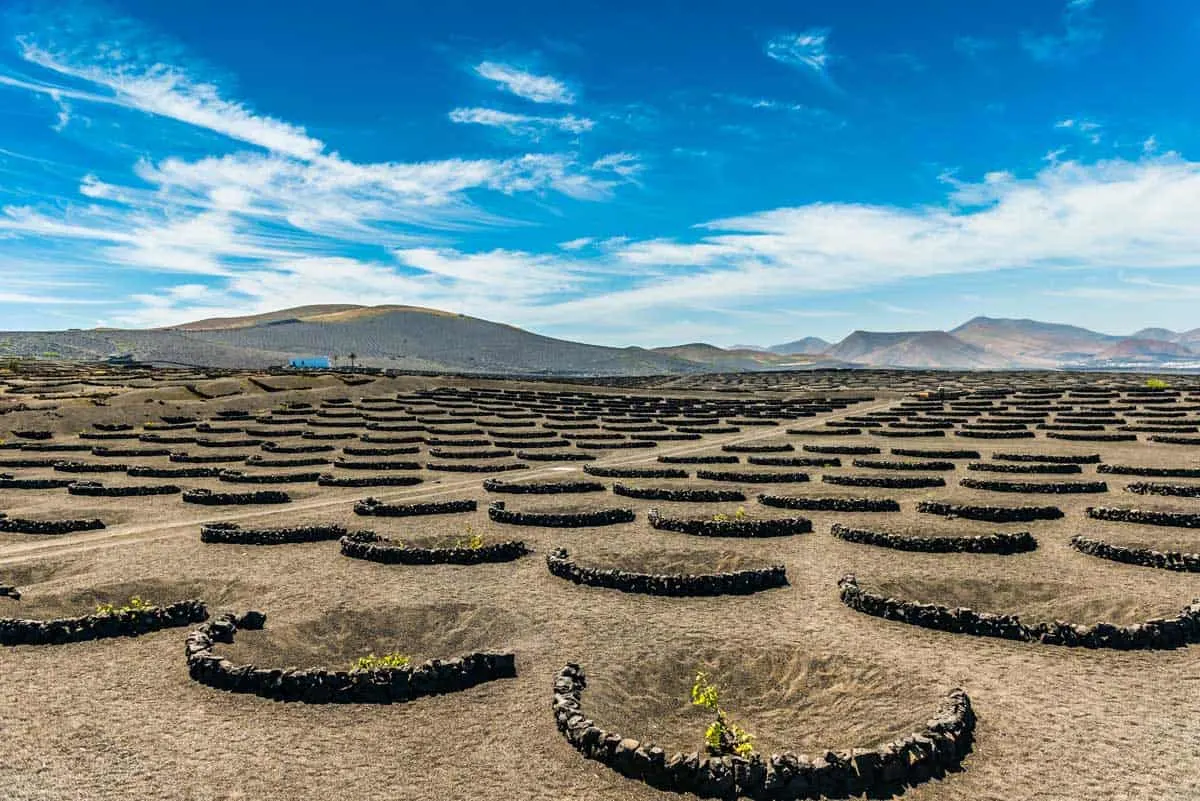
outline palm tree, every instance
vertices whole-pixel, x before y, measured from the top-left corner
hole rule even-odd
[[[355,368],[355,361],[357,357],[356,353],[350,352],[348,355],[348,359],[350,360],[351,368]]]

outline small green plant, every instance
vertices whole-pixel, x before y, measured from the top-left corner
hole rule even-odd
[[[1161,390],[1168,389],[1170,385],[1165,380],[1157,378],[1150,378],[1145,381],[1145,387],[1150,389]]]
[[[467,525],[464,534],[455,540],[454,546],[459,548],[476,550],[484,546],[484,539],[482,535],[474,531],[471,526]]]
[[[748,515],[745,508],[743,506],[739,506],[735,512],[735,519],[739,522],[744,521]]]
[[[739,506],[735,512],[732,518],[727,514],[723,513],[714,514],[712,517],[712,522],[729,522],[731,519],[737,522],[743,522],[748,518],[748,514],[743,506]]]
[[[135,595],[131,597],[128,603],[119,607],[109,603],[98,604],[96,608],[96,614],[101,615],[116,615],[136,611],[144,611],[155,607],[152,602]]]
[[[716,685],[712,683],[707,672],[697,671],[691,692],[692,704],[714,712],[717,718],[706,729],[704,737],[708,753],[715,756],[734,754],[741,757],[751,757],[754,752],[752,741],[753,736],[736,724],[727,719],[725,713],[719,706],[719,691]]]
[[[356,660],[351,669],[360,671],[408,667],[411,663],[411,657],[395,652],[377,656],[373,652],[366,656],[360,657]]]
[[[712,516],[712,522],[728,522],[730,519],[728,515],[724,513],[717,513]]]

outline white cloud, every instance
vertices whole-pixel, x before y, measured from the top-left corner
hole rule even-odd
[[[449,117],[453,122],[503,128],[510,133],[538,138],[548,130],[554,130],[575,134],[587,132],[594,127],[594,122],[589,119],[569,114],[559,117],[534,116],[484,108],[457,108],[450,112]]]
[[[563,250],[572,251],[580,250],[594,243],[594,238],[590,237],[581,237],[574,239],[559,243],[558,247]]]
[[[826,42],[829,32],[828,28],[814,28],[797,34],[785,34],[774,37],[767,42],[765,52],[771,58],[787,65],[809,69],[822,76],[826,75],[830,58],[826,48]]]
[[[307,135],[303,128],[268,116],[256,115],[243,105],[222,98],[216,86],[194,82],[184,72],[163,64],[154,64],[144,68],[127,62],[82,65],[72,64],[66,55],[43,49],[24,39],[21,43],[21,55],[26,61],[66,77],[91,83],[112,92],[111,103],[185,123],[300,159],[312,159],[324,149],[323,143]],[[86,99],[81,93],[76,99]]]
[[[475,66],[475,72],[482,77],[495,82],[513,95],[538,103],[574,104],[575,100],[574,94],[565,83],[551,76],[534,74],[510,65],[489,61],[485,61]]]

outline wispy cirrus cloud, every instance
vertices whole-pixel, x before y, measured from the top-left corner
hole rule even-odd
[[[502,129],[510,133],[537,139],[549,131],[556,131],[574,134],[585,133],[594,127],[594,122],[590,119],[569,114],[560,117],[538,116],[515,113],[495,109],[477,108],[456,108],[448,114],[451,121],[464,124],[472,124]]]
[[[1103,31],[1093,10],[1094,0],[1067,0],[1062,16],[1063,30],[1062,34],[1038,34],[1026,31],[1020,38],[1020,44],[1027,54],[1036,61],[1047,63],[1073,61],[1094,51],[1103,38]]]
[[[478,75],[499,85],[507,92],[527,100],[538,103],[549,103],[569,105],[575,103],[575,94],[563,81],[548,75],[538,75],[504,63],[485,61],[473,68]]]
[[[827,39],[830,32],[828,28],[813,28],[799,33],[787,33],[778,35],[768,40],[764,49],[767,56],[786,65],[811,71],[821,77],[826,79],[830,58],[827,48]]]

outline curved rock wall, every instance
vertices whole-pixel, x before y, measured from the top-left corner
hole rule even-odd
[[[232,692],[255,694],[272,700],[311,703],[392,703],[408,701],[418,697],[453,692],[497,679],[516,677],[515,659],[511,653],[474,653],[448,660],[432,660],[415,666],[359,671],[337,671],[321,668],[299,669],[267,669],[249,665],[237,666],[213,652],[216,642],[231,642],[238,628],[261,628],[265,619],[261,613],[250,612],[240,617],[224,615],[199,627],[188,635],[185,648],[189,674],[193,680],[211,687]]]
[[[105,529],[105,525],[100,519],[67,519],[48,521],[31,520],[22,518],[10,518],[0,513],[0,532],[39,535],[63,535],[76,532]]]
[[[240,493],[216,493],[206,489],[192,489],[184,492],[182,498],[184,502],[203,505],[242,505],[265,504],[279,504],[288,503],[292,500],[287,493],[282,491],[268,490]]]
[[[756,472],[734,471],[717,471],[700,469],[696,473],[696,478],[715,481],[725,481],[749,483],[804,483],[810,480],[809,474],[801,472]]]
[[[647,518],[653,528],[696,536],[757,538],[787,536],[812,532],[812,524],[810,520],[800,517],[766,519],[726,520],[672,518],[662,516],[657,509],[651,508],[647,513]]]
[[[841,497],[798,497],[761,494],[757,497],[758,502],[765,506],[800,510],[855,513],[900,512],[900,504],[892,499],[857,498]]]
[[[340,541],[340,551],[345,556],[387,564],[425,565],[432,564],[445,564],[468,565],[512,561],[529,553],[527,546],[522,541],[507,541],[484,545],[478,548],[425,548],[403,545],[382,537],[370,531],[358,531],[342,537]]]
[[[917,504],[917,511],[930,514],[999,523],[1020,522],[1028,522],[1039,520],[1061,519],[1065,514],[1056,506],[1034,506],[1012,507],[955,504],[939,502],[922,501]]]
[[[606,488],[601,482],[588,481],[528,482],[516,483],[507,482],[496,479],[488,479],[483,482],[483,489],[488,492],[519,494],[554,494],[604,492]]]
[[[846,575],[838,582],[841,601],[856,611],[886,619],[949,632],[1063,646],[1126,650],[1169,649],[1200,641],[1200,599],[1195,600],[1175,617],[1125,626],[1103,623],[1080,625],[1060,621],[1025,624],[1017,616],[975,612],[965,608],[955,608],[895,599],[861,589],[853,575]]]
[[[202,525],[200,533],[201,542],[210,543],[255,545],[272,545],[313,542],[338,539],[346,534],[346,529],[338,524],[318,525],[268,529],[246,529],[235,523],[213,523]]]
[[[1098,539],[1076,536],[1070,540],[1071,546],[1082,553],[1101,558],[1133,565],[1183,572],[1200,572],[1200,553],[1191,553],[1172,551],[1164,552],[1151,549],[1127,547],[1111,544]]]
[[[101,497],[134,497],[176,494],[181,493],[181,488],[176,485],[161,485],[105,486],[98,482],[73,482],[66,488],[69,494],[78,496]]]
[[[387,504],[374,498],[367,498],[356,503],[353,508],[355,514],[362,516],[400,517],[471,512],[477,511],[477,502],[471,499],[418,503]]]
[[[849,475],[834,475],[824,474],[821,482],[833,485],[844,486],[886,488],[899,489],[945,487],[945,479],[939,476],[871,476]]]
[[[1200,514],[1188,513],[1165,512],[1150,510],[1127,509],[1108,507],[1089,507],[1086,511],[1087,516],[1093,519],[1117,522],[1188,528],[1200,528]]]
[[[567,528],[601,526],[626,523],[634,521],[636,517],[634,510],[621,508],[594,510],[574,513],[552,512],[524,512],[507,509],[503,501],[494,501],[488,507],[489,518],[494,521],[507,524],[559,528]]]
[[[206,620],[209,615],[203,601],[191,599],[167,605],[110,614],[92,614],[79,617],[46,620],[0,619],[0,645],[40,645],[87,641],[111,637],[134,636],[165,628],[181,626]]]
[[[774,801],[854,796],[889,797],[905,786],[918,784],[957,767],[972,747],[975,718],[969,697],[961,690],[951,691],[923,731],[871,748],[836,753],[831,751],[813,758],[792,753],[745,758],[733,756],[711,757],[695,752],[669,755],[660,747],[628,738],[597,726],[584,712],[581,702],[587,678],[578,664],[569,663],[555,678],[552,709],[558,728],[570,745],[585,757],[600,762],[623,775],[664,791],[693,793],[702,797],[730,799],[746,797]]]
[[[736,571],[706,574],[652,574],[613,569],[592,568],[579,565],[571,560],[567,551],[559,548],[546,555],[547,566],[551,574],[577,584],[615,589],[623,592],[677,597],[731,595],[743,595],[788,585],[784,565]]]
[[[846,541],[908,551],[932,553],[982,553],[1006,555],[1031,551],[1037,549],[1037,541],[1029,532],[1009,533],[1004,532],[970,536],[913,536],[851,528],[835,522],[831,527],[831,535]]]
[[[1044,483],[978,479],[966,477],[959,480],[960,486],[971,489],[988,491],[1027,494],[1072,494],[1108,492],[1107,484],[1103,481],[1049,482]]]
[[[626,478],[689,478],[689,473],[685,470],[674,468],[631,468],[605,467],[590,465],[585,465],[583,469],[585,473],[599,477]]]
[[[660,487],[633,487],[616,483],[611,487],[614,495],[639,499],[679,502],[741,502],[746,500],[745,494],[738,490],[680,488]]]

